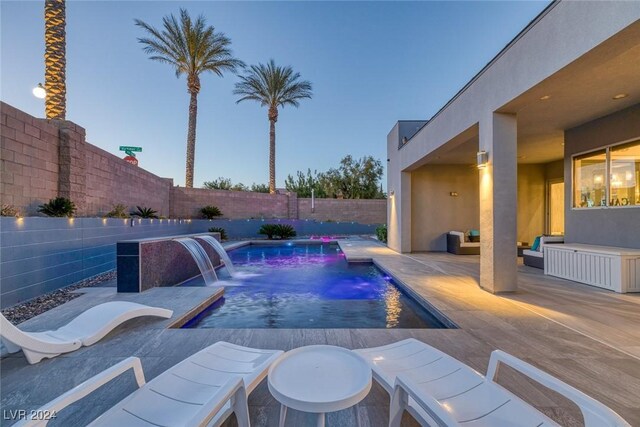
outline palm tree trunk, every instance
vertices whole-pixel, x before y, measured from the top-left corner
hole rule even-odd
[[[198,91],[190,90],[189,118],[188,121],[187,149],[186,160],[186,172],[185,185],[188,189],[193,187],[194,167],[196,132],[197,106],[197,99]]]
[[[274,194],[276,190],[276,182],[275,162],[276,148],[275,150],[276,137],[275,126],[276,120],[270,118],[270,135],[269,158],[269,193]]]
[[[65,120],[66,112],[66,67],[65,0],[45,0],[45,88],[46,92],[45,107],[46,119],[52,119]]]

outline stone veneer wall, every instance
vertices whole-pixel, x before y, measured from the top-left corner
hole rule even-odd
[[[0,102],[1,170],[0,195],[1,203],[16,206],[24,216],[35,215],[39,205],[59,195],[70,198],[78,207],[77,216],[102,216],[116,204],[123,204],[132,209],[137,205],[155,209],[163,216],[178,218],[198,218],[200,209],[206,205],[217,205],[222,211],[225,218],[243,219],[255,218],[310,219],[322,221],[351,221],[366,224],[386,223],[386,200],[354,200],[316,199],[313,213],[310,199],[298,198],[294,193],[270,194],[174,187],[172,179],[157,176],[99,148],[86,142],[85,129],[71,122],[56,123],[33,117],[5,103]]]

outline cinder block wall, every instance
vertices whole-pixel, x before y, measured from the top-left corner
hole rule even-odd
[[[139,206],[150,207],[158,211],[161,216],[170,216],[170,200],[173,183],[172,179],[159,177],[137,166],[132,165],[121,159],[97,147],[87,143],[85,149],[86,161],[89,166],[86,171],[86,202],[88,215],[94,215],[101,216],[111,210],[115,204],[123,204],[132,208]]]
[[[173,187],[171,197],[171,216],[178,218],[201,218],[200,209],[208,205],[215,205],[221,210],[225,218],[236,218],[240,219],[257,218],[288,218],[289,212],[289,196],[285,194],[272,194],[237,191],[214,190],[195,188]]]
[[[372,200],[368,199],[315,199],[315,209],[312,210],[312,206],[311,199],[305,198],[297,199],[298,207],[298,215],[299,219],[311,219],[321,221],[334,221],[344,222],[353,221],[365,224],[377,224],[386,223],[386,209],[387,199],[376,199]]]
[[[354,200],[316,199],[313,212],[310,199],[300,199],[294,194],[271,194],[175,187],[172,179],[159,177],[85,141],[85,129],[71,122],[63,122],[57,125],[31,116],[7,104],[0,102],[2,148],[0,157],[2,171],[0,191],[1,203],[16,206],[24,216],[36,215],[38,206],[52,198],[59,196],[68,197],[76,204],[78,217],[104,216],[116,204],[124,204],[131,210],[137,205],[156,209],[161,216],[177,218],[200,218],[200,208],[207,205],[216,205],[223,211],[224,218],[239,219],[257,218],[310,219],[321,221],[357,222],[365,224],[377,224],[386,222],[386,200]]]
[[[13,205],[27,212],[34,212],[42,201],[58,196],[59,150],[58,128],[44,120],[35,118],[5,103],[0,103],[0,114],[1,118],[0,131],[0,156],[1,181],[0,185],[1,203]]]

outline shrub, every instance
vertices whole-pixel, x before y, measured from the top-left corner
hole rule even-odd
[[[222,213],[218,207],[212,205],[208,205],[208,206],[203,207],[200,212],[201,212],[202,216],[207,219],[213,219],[216,217],[222,216]]]
[[[0,216],[10,216],[17,217],[18,215],[18,210],[12,205],[7,204],[3,204],[1,208]]]
[[[268,193],[270,192],[269,187],[267,184],[259,184],[253,183],[251,186],[250,191],[255,192],[264,193]]]
[[[129,215],[126,211],[127,207],[125,205],[121,204],[117,204],[113,206],[112,210],[105,215],[105,217],[110,218],[125,218],[129,217]]]
[[[70,200],[66,198],[62,197],[58,197],[50,200],[49,202],[39,206],[38,212],[42,213],[50,217],[72,217],[76,210],[75,204]]]
[[[220,236],[221,240],[228,240],[228,236],[225,229],[221,227],[212,227],[207,230],[210,232],[215,232],[220,233]]]
[[[268,239],[272,240],[275,236],[280,239],[288,239],[297,235],[297,234],[293,226],[286,224],[263,224],[258,232],[260,234],[266,235]]]
[[[136,206],[136,211],[130,213],[131,216],[136,216],[141,218],[152,219],[156,219],[158,218],[157,213],[157,211],[147,207],[144,207]]]
[[[384,243],[387,243],[387,226],[388,225],[384,224],[379,226],[376,229],[376,233],[378,240]]]

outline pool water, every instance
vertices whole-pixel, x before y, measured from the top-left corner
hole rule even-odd
[[[418,303],[406,295],[372,264],[349,264],[336,244],[288,244],[280,245],[255,245],[247,246],[228,252],[240,276],[221,284],[225,287],[225,295],[183,327],[187,328],[440,328],[445,327]]]

